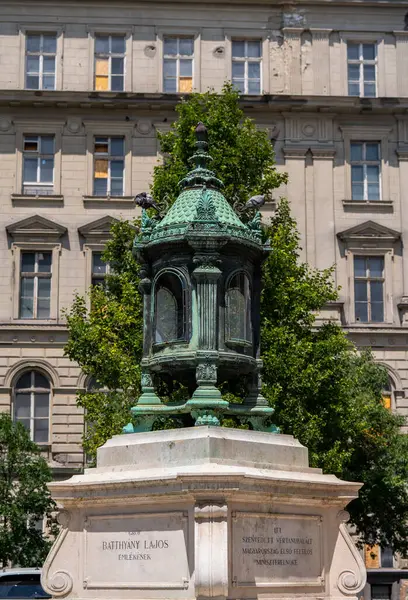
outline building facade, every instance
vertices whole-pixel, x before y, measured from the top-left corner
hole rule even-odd
[[[16,0],[1,3],[0,42],[0,245],[2,259],[0,265],[0,407],[24,423],[49,460],[56,477],[66,477],[83,466],[83,415],[75,402],[76,390],[87,388],[86,376],[62,354],[67,335],[62,311],[71,304],[75,290],[83,294],[91,283],[102,280],[107,269],[100,257],[113,220],[137,216],[133,195],[148,189],[153,167],[161,159],[156,132],[168,130],[175,116],[174,107],[181,94],[220,88],[229,79],[241,90],[243,109],[268,133],[275,148],[278,168],[289,173],[289,183],[273,193],[288,196],[301,233],[303,259],[319,269],[336,265],[335,278],[341,289],[339,301],[326,307],[321,317],[337,319],[360,347],[369,347],[389,371],[388,405],[394,410],[408,415],[408,257],[404,253],[408,232],[408,0],[381,2],[302,0],[293,3],[233,0],[220,2],[121,0],[116,6],[103,0],[42,1]],[[371,592],[378,599],[397,595],[395,569],[385,583]],[[385,551],[379,554],[373,569],[397,566]],[[275,208],[271,204],[265,209],[266,217]]]

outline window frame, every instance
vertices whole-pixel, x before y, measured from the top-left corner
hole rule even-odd
[[[30,393],[30,430],[29,432],[31,441],[34,441],[34,423],[35,419],[34,414],[35,392],[48,393],[48,415],[47,419],[48,423],[48,433],[46,442],[34,442],[40,446],[47,446],[51,445],[52,434],[51,429],[52,417],[52,400],[53,384],[52,380],[47,373],[35,367],[19,371],[18,375],[14,378],[14,382],[12,388],[12,414],[13,422],[18,422],[15,415],[16,405],[16,396],[18,392],[23,393]],[[34,376],[36,372],[47,379],[49,383],[49,388],[36,388],[34,384],[33,386]],[[31,384],[30,388],[18,388],[16,387],[23,375],[30,372]]]
[[[226,28],[225,31],[226,49],[225,58],[225,79],[232,82],[232,41],[237,40],[250,41],[257,40],[261,40],[261,56],[262,60],[261,65],[261,90],[260,95],[271,93],[270,78],[270,60],[268,60],[270,48],[270,40],[267,33],[263,30],[246,28],[244,34],[242,29]]]
[[[384,276],[385,268],[385,261],[383,255],[378,256],[354,253],[353,262],[354,279],[353,283],[355,288],[356,282],[365,282],[367,301],[365,304],[367,305],[367,321],[357,320],[356,316],[356,322],[364,324],[368,324],[383,323],[385,316],[385,274]],[[382,258],[382,276],[376,276],[372,275],[368,264],[365,265],[365,276],[357,276],[355,270],[355,262],[357,258],[362,258],[365,260],[372,258]],[[371,282],[382,284],[382,307],[383,319],[375,322],[372,318],[372,306],[373,302],[371,299]],[[362,301],[357,301],[355,297],[354,302],[354,309],[356,314],[356,307],[357,303],[362,303]]]
[[[38,32],[33,33],[27,32],[25,36],[25,89],[30,90],[55,91],[56,87],[57,55],[57,42],[58,34]],[[28,71],[27,64],[29,56],[39,56],[39,66],[38,73],[39,87],[34,88],[27,85],[27,80],[30,75]],[[55,52],[45,52],[43,49],[44,36],[51,37],[52,34],[55,39]],[[28,38],[32,36],[40,37],[40,48],[38,52],[30,51],[28,49]],[[54,57],[54,69],[53,73],[49,72],[44,73],[44,57]],[[54,86],[51,88],[44,88],[44,77],[48,75],[53,75],[54,81]]]
[[[350,142],[350,161],[351,183],[351,200],[359,202],[380,202],[382,199],[382,176],[381,169],[382,165],[381,150],[381,140],[377,141],[371,140],[372,141],[352,140]],[[368,197],[368,187],[367,166],[378,166],[378,175],[379,197],[375,199]],[[363,199],[357,199],[353,198],[353,166],[361,166],[363,169]],[[374,161],[370,161],[366,159],[367,149],[367,144],[376,144],[378,147],[378,160]],[[352,159],[352,144],[362,144],[362,161],[356,161]]]
[[[340,70],[342,90],[342,95],[353,98],[348,93],[348,67],[347,42],[356,43],[377,43],[377,68],[376,72],[377,82],[377,97],[381,97],[386,96],[385,49],[385,34],[381,33],[371,32],[339,31],[340,41]],[[364,97],[368,100],[373,97]]]
[[[106,283],[106,277],[111,274],[111,266],[109,262],[104,262],[106,268],[104,274],[95,274],[93,268],[94,270],[94,261],[95,255],[103,254],[104,249],[98,250],[93,249],[91,256],[91,285],[96,287],[99,283],[94,283],[94,279],[102,282],[102,287],[105,287]]]
[[[88,89],[103,94],[114,94],[133,91],[133,47],[132,49],[133,35],[132,28],[126,25],[122,26],[118,25],[106,26],[101,26],[93,27],[91,26],[87,27],[88,35]],[[122,34],[125,38],[125,53],[124,76],[124,86],[122,91],[100,90],[95,90],[95,64],[96,36],[98,35],[121,36]]]
[[[152,340],[151,342],[153,349],[160,349],[167,345],[180,344],[189,344],[191,333],[190,317],[191,313],[190,306],[189,287],[186,273],[176,269],[170,268],[166,268],[161,270],[155,275],[152,286],[151,301],[151,322]],[[176,277],[180,282],[181,295],[180,299],[182,312],[181,322],[182,330],[182,335],[172,340],[156,341],[157,327],[157,322],[156,318],[157,314],[156,308],[157,298],[157,292],[160,287],[160,279],[169,275]],[[178,321],[178,326],[181,324]],[[162,287],[169,289],[165,286]]]
[[[374,98],[378,97],[378,47],[377,42],[359,41],[350,40],[347,41],[347,76],[348,94],[346,95],[353,97],[354,95],[349,93],[350,81],[348,74],[348,69],[349,65],[359,65],[359,77],[358,81],[359,85],[359,93],[358,97],[363,98]],[[374,82],[375,88],[375,92],[373,96],[366,96],[364,92],[364,85],[365,81],[364,76],[364,65],[374,66],[375,72],[375,77]],[[375,59],[364,59],[363,54],[363,45],[367,45],[370,44],[374,46],[375,54]],[[359,59],[349,59],[348,54],[348,50],[349,44],[359,45]]]
[[[22,152],[23,156],[22,158],[23,162],[22,183],[22,194],[32,196],[47,195],[54,195],[55,165],[55,135],[45,134],[23,134],[23,145]],[[26,182],[24,177],[25,165],[25,158],[37,158],[37,171],[36,182]],[[41,159],[50,159],[51,157],[53,162],[52,173],[52,182],[50,183],[41,181]],[[42,138],[53,137],[53,153],[47,153],[42,151]],[[35,138],[36,136],[39,150],[31,152],[26,150],[25,147],[28,138]],[[45,192],[40,194],[36,193],[36,194],[27,193],[26,189],[30,189],[30,187],[34,189],[37,188],[47,188],[51,190],[51,194]]]
[[[231,81],[234,86],[234,79],[232,73],[232,66],[234,62],[240,63],[244,62],[244,90],[243,95],[261,95],[263,88],[263,44],[261,38],[238,38],[234,36],[231,40]],[[248,91],[248,85],[249,81],[248,74],[248,64],[251,62],[256,63],[260,65],[259,70],[259,93],[253,93]],[[247,46],[248,42],[259,42],[260,48],[260,58],[256,57],[252,58],[247,56]],[[233,57],[233,46],[234,42],[243,42],[245,45],[245,57]]]
[[[55,82],[54,91],[61,91],[63,88],[63,72],[62,65],[64,41],[64,36],[65,26],[57,24],[40,24],[24,23],[19,25],[20,46],[19,77],[19,88],[23,90],[28,89],[25,85],[26,83],[26,35],[38,35],[43,34],[47,35],[56,34]],[[28,91],[34,92],[34,89]],[[41,90],[44,91],[52,91],[50,90]]]
[[[94,34],[94,60],[93,73],[94,75],[93,90],[102,92],[109,91],[119,93],[125,91],[126,69],[126,60],[127,56],[126,49],[126,33],[119,34],[119,33],[114,34],[102,33],[99,32]],[[108,89],[105,90],[101,89],[97,89],[96,82],[97,75],[96,70],[97,58],[108,58]],[[121,90],[112,90],[112,58],[123,58],[123,72],[122,76],[123,80],[123,86]],[[108,53],[97,53],[96,48],[97,37],[108,37],[109,49]],[[112,51],[112,38],[123,38],[124,46],[124,53],[116,53]]]
[[[201,29],[182,25],[178,26],[169,26],[164,27],[156,27],[158,51],[156,54],[157,66],[157,89],[164,94],[170,94],[173,92],[164,92],[164,37],[193,37],[193,83],[192,88],[193,92],[201,92]],[[176,92],[181,94],[184,92]]]
[[[48,319],[50,317],[38,317],[39,303],[39,279],[45,279],[50,280],[50,297],[49,314],[51,311],[51,291],[53,270],[52,259],[52,251],[22,250],[20,253],[20,262],[19,277],[20,281],[19,288],[19,319],[29,319],[33,321]],[[33,279],[34,282],[33,287],[33,315],[31,318],[26,316],[21,316],[22,304],[22,283],[23,279]],[[51,258],[50,269],[49,271],[42,272],[38,270],[39,264],[39,253],[49,254]],[[34,254],[34,271],[23,271],[23,258],[24,254]]]
[[[120,198],[124,196],[125,188],[125,170],[126,166],[125,161],[126,150],[125,145],[125,136],[115,135],[116,136],[110,135],[106,136],[94,136],[93,145],[93,172],[92,191],[94,196],[99,198],[99,195],[95,193],[95,184],[96,160],[106,160],[108,164],[107,175],[107,191],[106,195],[101,195],[100,197],[108,197]],[[123,168],[121,180],[122,180],[122,194],[112,194],[111,191],[112,186],[111,163],[115,161],[123,160]],[[123,141],[123,155],[113,155],[111,149],[112,143],[112,139],[119,139]],[[99,138],[99,140],[106,139],[108,149],[107,153],[96,152],[97,138]],[[99,143],[102,144],[101,140]]]
[[[194,36],[190,35],[163,35],[163,61],[162,65],[163,71],[163,78],[162,85],[163,93],[169,94],[174,93],[181,94],[193,92],[195,85],[195,67],[194,44]],[[166,60],[172,60],[176,62],[176,91],[165,91],[165,83],[164,64]],[[180,60],[187,60],[191,61],[191,90],[185,91],[180,90],[180,81],[182,76],[180,74]],[[181,38],[191,40],[192,44],[192,55],[181,55],[179,50]],[[177,41],[177,53],[173,55],[165,53],[165,43],[166,39],[172,39]]]
[[[226,345],[235,346],[245,346],[252,347],[253,343],[252,309],[252,287],[250,274],[244,269],[237,269],[230,273],[225,282],[224,294],[225,310],[225,341]],[[244,287],[248,288],[246,297],[244,293],[245,307],[244,320],[245,338],[239,338],[231,337],[230,312],[228,293],[232,289],[231,284],[236,277],[240,276],[245,280]]]

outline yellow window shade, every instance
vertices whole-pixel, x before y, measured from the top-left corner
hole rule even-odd
[[[109,88],[109,78],[104,76],[97,76],[95,82],[95,89],[101,91],[108,90]]]
[[[379,568],[380,566],[379,546],[377,545],[371,546],[365,545],[365,564],[366,568]]]
[[[109,60],[107,59],[97,59],[95,65],[95,74],[98,76],[108,76],[109,72]]]
[[[391,410],[391,396],[388,394],[383,394],[382,398],[383,404],[386,409]]]
[[[108,161],[103,159],[96,159],[94,165],[94,177],[97,178],[107,178],[108,176]]]
[[[94,149],[95,153],[103,153],[107,154],[108,152],[108,142],[95,142]]]
[[[179,80],[179,91],[182,92],[187,93],[192,92],[192,77],[180,77]]]

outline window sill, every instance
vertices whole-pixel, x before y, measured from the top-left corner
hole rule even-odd
[[[87,195],[83,195],[83,203],[100,203],[107,204],[105,203],[120,204],[129,204],[134,205],[135,201],[134,196],[103,196]]]
[[[393,212],[393,201],[391,200],[360,201],[360,200],[343,199],[343,204],[345,211],[350,212]]]
[[[64,196],[59,194],[45,195],[22,194],[12,193],[11,198],[13,203],[22,203],[20,202],[29,203],[41,202],[52,203],[59,203],[63,204],[64,200]]]

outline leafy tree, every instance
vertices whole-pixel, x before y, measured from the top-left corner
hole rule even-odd
[[[263,270],[264,284],[262,303],[262,356],[264,363],[264,394],[275,409],[274,421],[286,433],[291,433],[309,448],[311,466],[320,467],[345,479],[365,482],[360,497],[349,505],[351,520],[364,542],[392,545],[396,551],[408,549],[408,501],[405,483],[408,475],[408,438],[399,432],[404,419],[384,409],[381,393],[387,381],[385,370],[374,362],[369,351],[359,354],[338,325],[332,322],[316,327],[316,315],[326,303],[337,298],[331,268],[320,272],[299,261],[299,236],[287,202],[282,200],[265,232],[272,248]],[[66,353],[108,390],[81,394],[78,401],[86,409],[89,426],[84,448],[91,453],[129,420],[129,408],[139,392],[142,322],[141,300],[138,292],[137,266],[131,252],[134,231],[129,223],[115,224],[104,258],[113,265],[114,275],[109,277],[106,289],[92,289],[90,293],[91,310],[87,312],[85,299],[78,297],[67,316],[70,336]],[[166,160],[155,168],[152,189],[155,199],[163,205],[173,202],[178,192],[177,183],[187,172],[194,145],[194,128],[200,119],[208,126],[214,172],[226,183],[225,194],[231,204],[241,203],[254,193],[268,193],[286,179],[274,169],[273,150],[265,132],[257,131],[252,121],[243,117],[236,94],[228,85],[220,96],[213,94],[194,94],[177,108],[179,116],[170,133],[159,136]],[[222,382],[221,390],[225,399],[232,400],[245,389],[245,381]],[[237,426],[237,419],[225,419],[224,426]],[[166,390],[157,391],[166,398]]]
[[[41,566],[51,546],[53,537],[58,530],[52,515],[55,505],[51,497],[46,484],[51,480],[51,472],[44,458],[40,456],[40,451],[35,443],[31,441],[28,433],[21,423],[13,423],[9,415],[0,413],[0,563],[3,568],[11,563],[24,567]],[[47,519],[48,537],[35,527],[36,521],[43,518]]]

